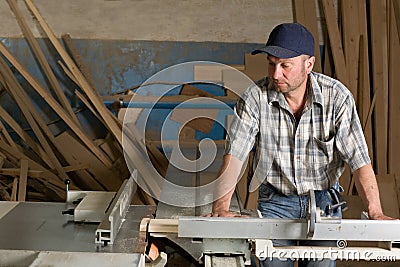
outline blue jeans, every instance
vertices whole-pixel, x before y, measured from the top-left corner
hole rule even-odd
[[[306,218],[309,200],[309,196],[307,195],[298,196],[298,195],[287,196],[277,193],[272,186],[264,184],[260,186],[259,191],[258,208],[264,218],[300,219],[302,218]],[[300,241],[294,240],[273,240],[274,246],[297,246],[295,245],[310,246],[316,245],[323,246],[336,246],[336,241],[322,241],[304,240]],[[325,191],[315,191],[316,201],[317,206],[324,210],[328,204],[332,204],[332,199],[328,191],[324,190]],[[285,261],[274,258],[275,259],[267,259],[260,262],[261,266],[268,267],[294,267],[294,262],[289,259]],[[310,261],[306,260],[299,260],[299,266],[332,267],[336,267],[336,262],[329,259],[325,259],[323,260]],[[340,208],[332,215],[341,217],[341,211]]]

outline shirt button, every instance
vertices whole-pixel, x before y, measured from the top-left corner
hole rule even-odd
[[[300,158],[300,156],[297,156],[296,159],[299,160]]]

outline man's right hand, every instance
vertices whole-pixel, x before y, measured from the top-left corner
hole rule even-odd
[[[240,213],[236,212],[229,211],[225,210],[222,210],[218,211],[214,211],[204,216],[207,217],[249,217],[246,215],[241,215]]]

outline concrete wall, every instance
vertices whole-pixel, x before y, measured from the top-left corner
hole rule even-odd
[[[248,43],[262,43],[266,42],[266,36],[275,25],[282,22],[288,22],[293,21],[292,0],[182,0],[49,0],[32,0],[58,37],[64,33],[69,33],[73,38],[94,39],[150,40],[155,41],[187,41],[202,42],[206,41]],[[0,1],[0,37],[16,37],[21,36],[21,31],[10,10],[6,1]],[[18,0],[19,5],[26,15],[30,17],[22,0]],[[40,37],[39,30],[35,29],[35,36]]]
[[[32,0],[58,38],[65,33],[70,34],[77,49],[93,78],[95,86],[101,95],[108,95],[139,85],[152,75],[172,65],[189,61],[212,61],[228,64],[243,64],[245,54],[265,43],[268,34],[276,24],[293,21],[292,0],[201,0],[196,1],[160,0]],[[6,1],[2,0],[0,4],[0,39],[32,74],[45,86],[49,85],[23,36],[18,24]],[[57,62],[60,58],[48,40],[41,33],[40,28],[33,20],[25,5],[23,0],[18,0],[18,4],[35,36],[39,38],[40,45],[75,110],[80,110],[81,103],[76,103],[75,91],[76,87],[65,75]],[[41,107],[41,113],[46,121],[57,121],[57,117],[36,93],[30,92],[33,101],[37,107]],[[20,121],[21,115],[13,102],[6,93],[0,97],[0,104]],[[80,111],[80,119],[84,125],[94,124],[86,130],[93,133],[97,132],[93,118]],[[53,130],[56,134],[64,129],[64,125],[54,124]],[[21,79],[25,89],[29,90],[27,83]]]

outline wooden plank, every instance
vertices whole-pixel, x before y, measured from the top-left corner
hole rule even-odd
[[[82,59],[73,43],[73,42],[70,35],[68,34],[63,34],[61,37],[68,51],[72,57],[81,72],[88,82],[91,87],[95,89],[93,77],[91,76],[89,71],[86,65],[84,64]]]
[[[9,134],[3,123],[0,120],[0,133],[2,134],[9,144],[10,145],[16,148],[17,147],[15,143]]]
[[[377,180],[380,193],[380,198],[383,211],[386,215],[396,218],[399,218],[399,209],[397,192],[395,175],[393,174],[385,174],[383,175],[377,175]]]
[[[358,51],[360,47],[359,43],[361,32],[360,34],[359,20],[354,19],[354,14],[358,14],[358,5],[357,1],[342,1],[341,7],[342,19],[342,32],[344,47],[344,51],[346,68],[348,75],[348,88],[352,93],[357,103],[358,95],[357,97],[358,82],[359,78],[358,75],[359,55],[359,51]]]
[[[400,33],[400,0],[392,0],[393,5],[394,17],[396,24],[397,28],[397,32]],[[399,40],[400,38],[400,34],[398,34]]]
[[[360,118],[363,123],[367,121],[368,112],[371,105],[371,94],[370,75],[369,68],[370,64],[369,57],[369,48],[368,39],[369,33],[367,27],[367,11],[366,0],[358,0],[358,17],[361,36],[359,41],[360,47],[359,49],[360,53],[359,60],[360,58],[359,68],[360,72],[359,77],[359,85],[358,94],[362,97],[358,97],[360,105],[359,106],[359,112]],[[372,135],[372,123],[367,123],[369,124],[364,124],[363,130],[369,150],[369,154],[372,162],[374,161],[373,136]]]
[[[348,85],[347,67],[346,67],[342,43],[338,26],[334,4],[334,0],[322,0],[322,4],[325,16],[327,30],[328,30],[329,39],[332,52],[335,69],[336,78],[342,82],[343,84]]]
[[[386,7],[386,1],[369,1],[370,6],[369,6],[371,22],[371,37],[372,67],[373,89],[374,94],[376,94],[376,102],[374,115],[375,119],[374,129],[375,131],[375,142],[376,154],[375,161],[376,163],[375,170],[377,174],[386,174],[388,161],[387,158],[388,145],[387,141],[388,131],[388,75],[387,30]]]
[[[295,21],[304,25],[313,35],[315,43],[315,51],[314,49],[315,59],[314,70],[318,72],[322,72],[321,62],[320,49],[319,35],[318,28],[318,20],[317,15],[316,0],[297,0],[293,2],[295,10]]]
[[[41,15],[36,7],[31,0],[25,0],[25,3],[34,16],[37,20],[43,30],[67,66],[74,75],[80,86],[89,98],[99,113],[106,123],[106,125],[113,134],[121,146],[122,144],[122,130],[115,119],[103,103],[101,98],[96,91],[92,88],[71,58],[65,50],[44,19]]]
[[[98,187],[95,185],[102,185],[106,190],[113,191],[118,191],[119,187],[122,182],[121,177],[119,177],[113,172],[108,168],[101,163],[97,158],[80,143],[66,130],[55,138],[58,144],[64,147],[64,156],[66,161],[71,165],[90,164],[88,170],[93,176],[91,180],[90,184],[93,183],[93,187]]]
[[[54,73],[45,57],[45,56],[33,34],[30,30],[28,25],[23,16],[19,8],[16,0],[7,0],[8,3],[12,11],[16,17],[18,23],[37,60],[41,68],[44,72],[52,88],[56,94],[60,102],[63,107],[67,112],[76,125],[80,127],[79,122],[68,101]]]
[[[24,202],[26,198],[27,177],[28,171],[28,162],[26,159],[22,159],[20,165],[21,170],[19,179],[18,194],[17,200],[21,202]]]
[[[112,165],[111,161],[105,156],[100,149],[93,144],[92,140],[90,140],[80,127],[71,118],[52,96],[45,90],[43,88],[39,83],[20,63],[10,52],[5,45],[0,42],[0,51],[13,65],[35,90],[58,115],[82,141],[86,145],[106,166],[111,167]]]
[[[21,172],[21,168],[0,168],[0,173],[1,175],[14,176],[20,176]],[[43,173],[43,171],[29,170],[28,170],[27,174],[29,177],[36,178],[42,177]]]
[[[14,178],[12,188],[12,192],[10,198],[11,201],[17,201],[18,184],[18,178]]]
[[[388,173],[395,173],[400,174],[400,105],[398,104],[400,99],[400,90],[399,92],[400,85],[398,64],[397,62],[400,57],[400,41],[398,29],[396,26],[395,14],[393,9],[391,14],[389,24],[389,53],[388,57],[389,63],[389,93],[389,120],[388,131],[389,135],[388,144]],[[393,4],[397,1],[393,0]]]

